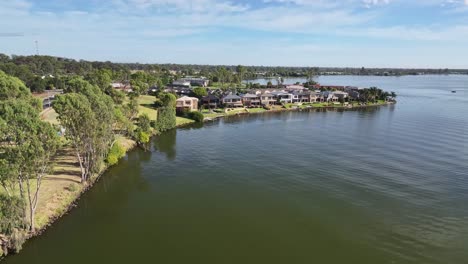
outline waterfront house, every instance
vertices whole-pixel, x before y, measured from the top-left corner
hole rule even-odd
[[[260,95],[261,103],[263,105],[271,105],[275,104],[277,100],[273,94],[269,93],[265,93]]]
[[[321,94],[323,97],[325,102],[336,102],[338,101],[338,97],[336,97],[332,91],[324,91],[326,92],[322,92]]]
[[[243,106],[242,102],[242,98],[241,97],[236,95],[231,94],[226,96],[222,99],[223,104],[227,107],[241,107]]]
[[[185,111],[194,111],[198,110],[198,98],[192,97],[184,96],[176,100],[176,111],[180,112]]]
[[[349,96],[350,95],[346,92],[340,91],[337,91],[333,92],[334,96],[338,98],[338,100],[342,100],[342,101],[346,100]]]
[[[299,94],[299,102],[308,103],[312,103],[317,101],[317,97],[316,94],[309,91],[304,91]]]
[[[292,101],[293,95],[289,93],[283,92],[274,92],[270,93],[272,94],[276,97],[278,102],[281,103],[292,103]]]
[[[259,106],[261,105],[261,101],[260,96],[255,94],[250,94],[248,93],[242,96],[242,101],[243,105],[248,107]]]
[[[297,103],[300,102],[300,93],[302,92],[298,91],[295,91],[291,92],[292,97],[292,101],[293,103]]]
[[[202,105],[208,108],[217,108],[221,106],[221,101],[219,97],[213,94],[209,94],[209,95],[203,97],[202,100]]]

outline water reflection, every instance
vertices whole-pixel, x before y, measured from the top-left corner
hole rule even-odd
[[[153,141],[155,150],[165,154],[168,160],[174,160],[176,156],[176,149],[175,145],[176,145],[177,130],[176,129],[172,129],[154,137]]]

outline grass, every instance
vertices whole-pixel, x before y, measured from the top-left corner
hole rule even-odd
[[[313,103],[312,106],[318,108],[323,107],[327,107],[328,105],[328,103],[323,103],[319,102],[317,103]]]
[[[193,123],[195,122],[194,120],[181,117],[176,117],[176,126],[180,126]]]
[[[221,113],[211,113],[207,114],[204,114],[204,117],[207,118],[215,118],[225,116],[225,114]]]
[[[263,108],[249,108],[248,111],[250,113],[257,113],[263,112],[267,111]]]
[[[52,124],[59,124],[58,117],[58,115],[53,108],[48,108],[44,110],[40,113],[40,115],[41,119],[48,122]]]
[[[53,161],[55,165],[52,173],[44,178],[40,189],[38,205],[36,213],[36,224],[38,229],[45,227],[51,220],[62,215],[67,211],[69,206],[77,199],[84,189],[85,185],[81,184],[80,181],[81,172],[75,155],[71,148],[64,148],[58,152]],[[123,146],[126,151],[130,150],[136,143],[132,140],[121,136],[117,136],[116,140]],[[107,168],[103,166],[102,171],[103,171]]]
[[[138,99],[138,104],[143,105],[153,105],[156,100],[155,96],[147,95],[141,95]]]
[[[246,109],[244,108],[235,108],[231,110],[227,110],[226,113],[226,115],[235,115],[241,113],[248,113]]]
[[[141,105],[139,105],[138,109],[139,115],[143,114],[147,114],[152,121],[156,120],[157,118],[157,110],[153,108],[148,107]]]

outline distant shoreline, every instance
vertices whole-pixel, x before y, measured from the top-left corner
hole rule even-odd
[[[366,108],[378,107],[397,104],[396,100],[395,102],[389,102],[379,103],[368,105],[344,106],[343,105],[337,106],[324,106],[316,107],[318,106],[295,107],[286,108],[284,107],[261,111],[249,112],[249,108],[237,108],[238,111],[244,109],[246,112],[240,111],[232,114],[228,113],[219,113],[219,115],[206,117],[204,118],[204,122],[208,122],[227,117],[236,116],[246,115],[259,114],[267,113],[284,112],[291,111],[314,110],[334,110],[332,109],[339,110],[350,110]],[[235,109],[236,111],[236,108],[232,108]]]

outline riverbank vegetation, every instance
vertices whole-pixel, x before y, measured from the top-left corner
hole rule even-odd
[[[19,251],[27,238],[35,235],[52,221],[64,214],[80,194],[92,185],[107,167],[115,164],[125,155],[126,151],[136,145],[146,146],[152,135],[194,121],[175,116],[175,96],[171,94],[160,94],[156,96],[142,96],[147,90],[146,83],[140,85],[146,88],[139,91],[126,93],[109,89],[111,71],[96,72],[90,79],[79,76],[67,76],[62,94],[56,94],[52,106],[41,113],[42,107],[41,102],[20,79],[8,75],[0,70],[0,234],[0,255]]]

